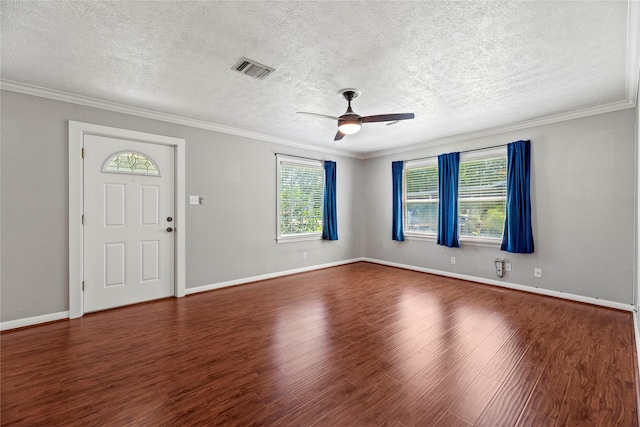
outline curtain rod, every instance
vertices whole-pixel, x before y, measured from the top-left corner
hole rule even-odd
[[[505,147],[509,144],[507,142],[506,144],[502,144],[486,147],[461,151],[459,152],[462,153],[467,153],[479,151],[492,149],[495,148]],[[405,162],[421,160],[429,159],[438,157],[438,155],[433,155],[435,156],[431,156],[413,159],[407,160]]]
[[[280,155],[295,158],[303,159],[308,160],[320,162],[323,162],[323,160],[306,157],[293,155],[282,153],[278,153],[276,152],[273,154],[277,156]]]

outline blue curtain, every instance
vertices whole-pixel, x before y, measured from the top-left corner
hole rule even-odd
[[[501,249],[508,252],[519,253],[533,253],[534,249],[531,220],[530,185],[530,142],[521,140],[508,144],[507,151],[507,193],[505,225]]]
[[[393,199],[392,210],[392,239],[398,241],[404,241],[403,224],[402,197],[402,191],[403,171],[404,161],[394,161],[392,164],[392,193]]]
[[[323,231],[322,238],[325,240],[338,240],[336,196],[336,163],[332,161],[324,161],[325,180],[324,191],[323,227]]]
[[[460,152],[444,154],[438,156],[438,175],[439,197],[439,208],[438,223],[437,244],[450,247],[459,247],[458,214],[458,177],[460,158]]]

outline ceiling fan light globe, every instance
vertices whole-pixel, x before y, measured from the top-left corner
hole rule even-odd
[[[340,124],[338,128],[343,134],[348,135],[357,133],[360,129],[361,128],[361,124],[356,122],[352,122],[350,123],[344,123]]]

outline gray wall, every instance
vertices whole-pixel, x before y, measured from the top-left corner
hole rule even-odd
[[[635,222],[636,237],[634,273],[635,287],[635,297],[634,304],[636,305],[636,309],[640,309],[640,271],[638,270],[640,265],[640,232],[637,230],[640,230],[640,197],[638,197],[638,193],[640,190],[640,173],[639,169],[640,165],[640,109],[637,105],[636,109],[635,124],[636,163],[635,166],[636,198],[636,224]],[[640,102],[640,87],[639,85],[636,99]],[[640,329],[640,325],[636,325],[636,334]],[[634,316],[636,322],[640,321],[639,316]],[[640,351],[638,355],[640,362]]]
[[[1,269],[0,274],[1,322],[68,311],[68,121],[72,120],[178,137],[186,139],[186,193],[202,195],[205,199],[204,205],[186,207],[186,284],[189,288],[360,257],[362,252],[360,235],[364,213],[362,195],[362,160],[324,154],[200,129],[156,121],[2,90],[0,102],[2,126],[1,141]],[[314,241],[277,244],[275,240],[276,214],[276,163],[274,151],[337,161],[337,196],[339,241]],[[308,252],[308,260],[302,260],[302,251]]]
[[[186,193],[202,195],[206,200],[202,206],[187,206],[187,288],[361,257],[366,257],[496,280],[492,261],[495,256],[505,256],[513,265],[513,272],[505,274],[504,281],[629,304],[633,303],[635,244],[635,109],[547,125],[391,156],[362,160],[318,153],[285,146],[10,92],[1,91],[1,132],[0,191],[1,221],[0,322],[68,311],[68,120],[72,120],[185,138],[187,159]],[[510,142],[519,139],[532,139],[532,198],[536,252],[531,255],[507,254],[496,248],[466,245],[458,249],[447,249],[425,241],[392,242],[391,237],[391,162]],[[317,241],[279,244],[275,242],[276,164],[273,152],[332,159],[338,162],[338,212],[340,241],[334,242]],[[533,279],[533,268],[543,268],[543,279]],[[450,255],[457,258],[456,266],[449,263]],[[302,252],[308,252],[308,260],[302,260]]]
[[[627,110],[536,127],[395,155],[366,160],[364,170],[366,217],[365,257],[483,278],[500,280],[495,274],[493,263],[494,257],[501,256],[513,264],[513,271],[504,275],[502,281],[628,304],[633,304],[634,263],[635,145],[634,129],[635,109]],[[398,243],[391,240],[391,161],[407,160],[449,152],[502,144],[520,139],[530,139],[532,146],[532,212],[535,253],[529,255],[503,253],[499,248],[464,245],[460,248],[441,247],[432,242],[412,240]],[[533,269],[543,268],[543,278],[533,278]],[[456,256],[456,265],[450,265],[450,256]]]
[[[201,195],[205,200],[201,206],[187,206],[187,287],[191,287],[360,257],[360,219],[364,213],[361,193],[362,161],[355,159],[299,150],[294,148],[186,127],[180,135],[187,140],[187,193]],[[322,159],[331,159],[337,162],[338,241],[314,241],[276,244],[276,152]],[[308,256],[307,260],[302,259],[303,250]]]

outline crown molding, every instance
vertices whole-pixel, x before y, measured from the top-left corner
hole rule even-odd
[[[465,141],[472,139],[494,135],[508,132],[521,130],[544,125],[607,113],[618,111],[636,107],[635,102],[627,101],[623,101],[600,106],[529,120],[467,133],[436,139],[393,149],[383,150],[367,153],[362,158],[368,159],[398,154]]]
[[[362,155],[344,150],[339,150],[308,145],[289,140],[260,133],[188,118],[112,102],[56,90],[4,79],[0,79],[0,89],[79,105],[160,121],[197,128],[279,144],[307,150],[353,158],[362,159]]]
[[[360,153],[313,146],[256,132],[231,127],[130,106],[22,83],[4,79],[0,79],[0,89],[65,102],[156,120],[238,136],[259,140],[316,152],[336,155],[363,160],[398,154],[465,141],[472,139],[570,120],[632,108],[636,107],[638,83],[638,69],[636,66],[635,78],[635,86],[631,85],[636,96],[627,100],[599,106],[520,122],[431,140],[396,148],[365,153]]]

